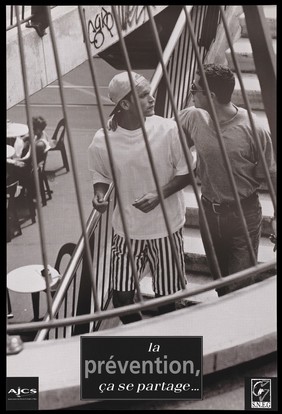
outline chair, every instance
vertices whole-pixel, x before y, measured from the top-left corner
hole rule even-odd
[[[8,289],[6,289],[7,301],[7,318],[9,319],[14,317],[13,312],[12,314],[12,309],[11,302]]]
[[[60,270],[61,261],[66,254],[72,256],[76,246],[75,243],[65,243],[60,249],[57,256],[54,267],[58,272],[59,274],[63,273]],[[40,292],[35,292],[33,293],[32,294],[32,300],[34,312],[35,316],[36,315],[35,319],[37,318],[38,320],[39,310]],[[58,286],[60,282],[60,278],[57,283],[53,286],[51,288],[51,294],[52,298],[54,296]],[[47,290],[46,289],[43,291],[47,293]]]
[[[58,272],[59,274],[63,273],[60,270],[61,261],[66,254],[72,256],[76,246],[75,243],[65,243],[60,249],[57,256],[54,267]],[[39,316],[40,296],[40,292],[35,292],[31,294],[32,298],[32,302],[34,311],[34,320],[39,320]],[[52,286],[50,290],[52,298],[53,298],[60,283],[60,278],[57,283],[53,286]],[[47,291],[45,288],[44,292],[47,293]]]
[[[39,186],[41,198],[42,206],[44,206],[47,204],[47,200],[52,199],[52,195],[53,191],[50,188],[47,175],[45,170],[45,166],[48,152],[45,152],[41,158],[38,163],[38,172]],[[35,188],[32,190],[33,187],[29,184],[27,187],[27,182],[22,184],[26,191],[28,205],[31,212],[33,207],[34,208]],[[34,170],[35,169],[31,168],[29,175],[30,182],[34,182]]]
[[[63,257],[67,254],[69,254],[71,257],[75,249],[76,245],[75,243],[65,243],[60,249],[57,256],[54,267],[61,275],[60,268],[61,262]]]
[[[17,236],[22,234],[20,224],[16,207],[15,198],[16,191],[19,183],[20,182],[16,181],[15,182],[6,186],[6,203],[7,225],[7,241],[10,242],[13,237]]]
[[[63,168],[66,168],[67,173],[69,170],[69,165],[65,146],[64,142],[65,130],[65,120],[63,117],[58,123],[52,137],[52,141],[55,141],[56,143],[55,147],[52,148],[48,151],[60,151],[62,156],[63,166],[58,169],[57,170],[57,171]]]
[[[29,210],[30,216],[32,223],[35,223],[36,221],[36,213],[35,204],[34,204],[32,191],[31,190],[29,185],[28,187],[26,182],[22,182],[23,190],[23,192],[25,196],[27,206]],[[30,178],[33,179],[33,178],[34,177]]]
[[[50,189],[47,175],[45,170],[45,166],[48,152],[46,152],[43,156],[43,160],[41,160],[38,164],[38,173],[40,190],[42,205],[43,206],[47,205],[47,200],[52,199],[52,195],[53,191]]]
[[[63,245],[60,249],[57,256],[54,267],[61,275],[63,273],[61,269],[60,270],[62,260],[64,256],[68,254],[71,257],[76,247],[76,244],[71,242]],[[73,317],[75,313],[74,310],[75,303],[76,287],[76,279],[77,275],[75,272],[73,280],[73,291],[72,311],[71,313]],[[55,335],[56,338],[58,338],[59,332],[59,328],[56,328]],[[64,317],[66,317],[67,316],[67,309],[65,305],[64,312]],[[59,314],[59,313],[57,313],[56,317],[58,320]],[[52,296],[53,296],[55,292],[51,292]],[[64,327],[64,336],[66,332]],[[73,327],[72,329],[72,336],[73,334]],[[55,286],[56,290],[58,286]]]
[[[58,252],[54,267],[58,272],[61,275],[63,272],[60,267],[61,267],[61,263],[63,258],[65,255],[69,255],[71,257],[75,249],[76,245],[75,243],[71,243],[71,242],[63,245]],[[53,296],[60,282],[60,280],[59,279],[58,283],[51,288],[51,292],[52,296]]]

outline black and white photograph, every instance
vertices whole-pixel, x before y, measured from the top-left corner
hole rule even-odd
[[[38,6],[5,5],[6,13],[6,411],[33,410],[128,410],[278,411],[277,326],[277,82],[276,77],[277,5],[78,5]]]

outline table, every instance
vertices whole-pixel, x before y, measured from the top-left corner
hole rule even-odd
[[[34,264],[32,265],[28,265],[17,268],[8,273],[7,278],[7,286],[9,290],[20,293],[31,293],[32,297],[33,308],[34,316],[34,320],[39,320],[39,295],[41,291],[46,291],[46,284],[45,277],[41,275],[41,271],[45,268],[42,264]],[[57,270],[48,265],[48,269],[51,275],[50,284],[49,282],[50,288],[54,287],[59,281],[61,277]]]
[[[6,137],[8,138],[12,138],[26,135],[29,131],[28,126],[25,124],[11,122],[7,122]]]
[[[10,158],[15,154],[15,150],[14,147],[13,147],[10,145],[6,145],[6,158]]]

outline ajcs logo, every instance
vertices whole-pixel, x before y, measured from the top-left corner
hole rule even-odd
[[[17,390],[13,388],[11,388],[8,392],[8,396],[15,396],[19,398],[24,397],[22,396],[27,397],[37,393],[37,390],[34,388],[31,389],[18,387]]]
[[[38,410],[39,384],[39,377],[6,377],[6,406],[7,410]]]

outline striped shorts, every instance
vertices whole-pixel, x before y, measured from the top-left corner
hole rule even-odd
[[[147,240],[138,240],[130,239],[131,246],[138,279],[140,279],[147,263],[148,263],[152,276],[152,286],[155,294],[164,295],[175,293],[183,288],[178,272],[176,262],[174,258],[169,237]],[[112,250],[111,267],[113,278],[113,290],[126,292],[135,290],[135,282],[131,264],[130,256],[129,256],[125,238],[114,233],[112,245]],[[173,234],[173,237],[183,278],[184,285],[186,282],[185,274],[184,251],[184,246],[182,234],[182,228]]]

